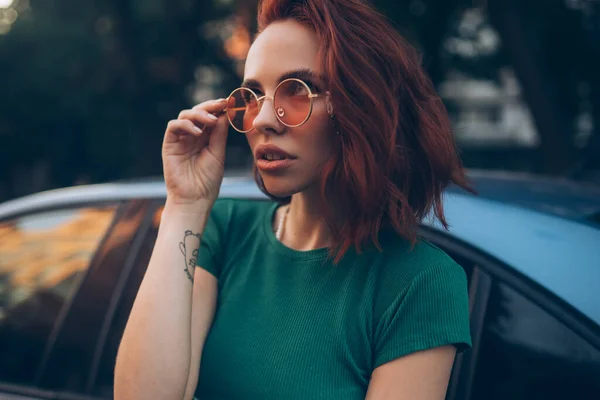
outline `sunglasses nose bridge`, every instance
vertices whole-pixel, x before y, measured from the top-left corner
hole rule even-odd
[[[266,99],[270,100],[273,104],[274,100],[274,97],[272,96],[263,95],[257,99],[259,110],[261,109]]]
[[[263,95],[263,96],[257,98],[257,111],[253,118],[252,123],[253,127],[259,131],[266,131],[270,130],[280,132],[278,131],[282,128],[277,126],[283,123],[277,114],[274,105],[274,96]],[[267,106],[267,109],[262,109],[266,99],[271,101],[271,107]]]
[[[258,113],[262,113],[261,112],[266,99],[271,101],[272,109],[276,117],[279,121],[285,125],[285,124],[281,119],[281,115],[278,115],[278,110],[275,109],[275,105],[274,96],[262,95],[264,96],[259,97],[257,101],[258,107]]]

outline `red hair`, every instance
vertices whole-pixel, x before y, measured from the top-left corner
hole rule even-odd
[[[258,34],[273,22],[290,19],[309,27],[318,35],[321,47],[319,56],[323,74],[330,92],[340,136],[338,152],[324,168],[321,195],[325,217],[333,233],[330,254],[338,262],[352,245],[360,252],[362,245],[372,242],[380,249],[378,234],[383,226],[390,226],[413,245],[417,242],[417,227],[430,210],[447,230],[442,201],[443,191],[451,182],[471,192],[454,140],[447,112],[431,81],[422,68],[420,54],[373,7],[360,0],[260,0],[258,14]],[[333,222],[334,208],[352,216],[338,225]],[[259,174],[254,173],[260,188],[267,194]],[[332,196],[336,199],[333,205],[325,199]]]

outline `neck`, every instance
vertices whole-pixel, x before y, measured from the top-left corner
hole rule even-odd
[[[324,217],[324,211],[321,209],[319,195],[317,191],[306,191],[292,195],[289,212],[286,219],[281,240],[287,246],[295,250],[304,251],[326,247],[331,244],[331,233]]]

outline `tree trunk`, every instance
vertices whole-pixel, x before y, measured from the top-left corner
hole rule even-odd
[[[529,25],[523,13],[518,0],[489,0],[489,10],[490,20],[500,35],[505,49],[511,62],[522,89],[523,96],[531,111],[540,139],[540,145],[541,159],[540,172],[551,174],[558,174],[565,171],[574,159],[573,129],[569,123],[569,119],[564,113],[557,90],[547,69],[544,64],[543,58],[536,49],[541,45],[535,41],[535,33],[528,30]]]

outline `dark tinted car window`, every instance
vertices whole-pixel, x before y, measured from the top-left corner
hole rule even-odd
[[[114,217],[116,207],[102,207],[61,210],[34,214],[7,221],[0,222],[0,382],[27,384],[32,382],[46,345],[63,307],[72,296],[81,275],[87,270],[90,260]]]
[[[476,371],[472,399],[481,400],[493,400],[566,399],[595,400],[600,398],[600,350],[593,347],[560,321],[530,300],[504,284],[499,283],[492,286]]]

